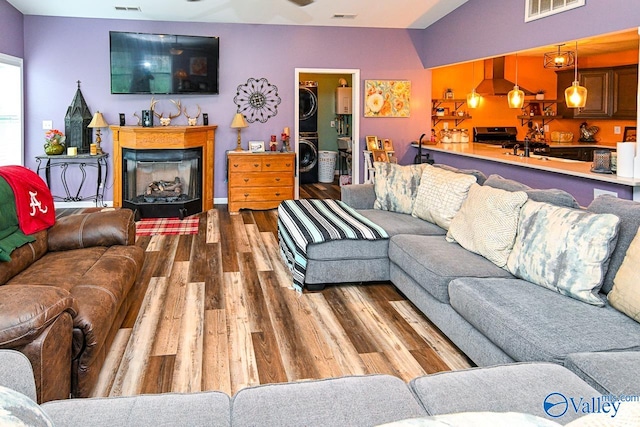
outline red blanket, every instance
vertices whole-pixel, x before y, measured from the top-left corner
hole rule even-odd
[[[16,210],[18,218],[19,226],[23,233],[29,235],[52,226],[55,221],[55,209],[52,196],[49,189],[44,181],[34,172],[27,168],[20,166],[2,166],[0,169],[0,176],[5,179],[12,189],[15,197]]]

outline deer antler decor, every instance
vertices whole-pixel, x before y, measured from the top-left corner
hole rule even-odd
[[[190,117],[188,114],[186,106],[183,111],[185,116],[187,117],[189,126],[195,126],[197,122],[197,120],[201,113],[201,109],[198,104],[197,107],[197,113],[195,117]]]
[[[167,126],[170,124],[171,120],[181,115],[182,114],[181,101],[177,101],[171,100],[171,101],[176,107],[178,111],[178,114],[169,114],[169,117],[165,117],[163,112],[159,114],[155,112],[155,105],[159,102],[152,97],[151,105],[151,109],[154,115],[159,119],[162,126]]]

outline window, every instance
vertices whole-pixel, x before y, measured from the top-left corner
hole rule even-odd
[[[585,0],[526,0],[525,5],[525,22],[527,22],[552,15],[579,7],[585,5]]]
[[[24,165],[23,120],[23,82],[22,59],[4,54],[0,54],[0,92],[2,95],[0,98],[0,166],[7,165]]]

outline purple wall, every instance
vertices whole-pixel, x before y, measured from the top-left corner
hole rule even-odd
[[[118,123],[118,113],[124,112],[130,124],[133,112],[148,108],[151,96],[110,95],[109,58],[109,30],[194,35],[214,35],[220,37],[220,94],[216,96],[156,96],[160,101],[159,108],[169,111],[169,99],[181,99],[184,106],[200,105],[203,112],[209,113],[209,123],[219,125],[216,133],[215,198],[225,198],[227,193],[225,178],[225,150],[235,148],[236,134],[229,126],[236,107],[233,101],[238,84],[245,84],[248,78],[266,78],[278,87],[282,101],[278,108],[278,114],[263,124],[255,122],[242,132],[242,140],[268,140],[270,134],[279,135],[284,127],[294,128],[294,96],[298,95],[293,68],[342,68],[361,69],[361,79],[408,79],[412,81],[412,110],[410,118],[400,119],[361,118],[361,140],[368,134],[393,139],[400,159],[413,157],[413,153],[406,153],[408,144],[423,132],[430,113],[430,72],[424,70],[409,35],[406,30],[249,25],[87,19],[25,16],[25,68],[27,109],[25,134],[26,142],[26,166],[35,168],[34,156],[43,153],[42,120],[53,120],[55,128],[64,128],[64,116],[76,90],[76,81],[80,79],[82,92],[91,111],[101,110],[109,123]],[[112,134],[108,131],[103,133],[103,146],[106,152],[112,153]],[[112,200],[112,176],[108,183],[106,200]],[[186,124],[186,119],[181,116],[175,124]]]
[[[582,206],[588,206],[594,198],[594,189],[616,192],[620,198],[633,200],[633,187],[601,181],[592,180],[551,172],[542,171],[526,167],[468,157],[450,153],[437,152],[427,149],[435,162],[449,165],[463,169],[476,169],[482,171],[485,175],[496,174],[521,182],[533,188],[547,189],[556,188],[564,190],[573,195]]]
[[[0,53],[11,55],[16,57],[23,58],[24,56],[23,15],[5,0],[0,0]]]
[[[524,21],[524,1],[488,0],[471,0],[429,27],[421,33],[411,35],[420,41],[419,52],[425,68],[429,68],[474,59],[488,57],[540,46],[549,45],[575,39],[637,27],[640,23],[640,2],[636,0],[587,0],[586,5],[566,12],[526,23]]]

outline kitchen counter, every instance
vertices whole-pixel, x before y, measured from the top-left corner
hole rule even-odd
[[[591,172],[592,162],[587,162],[536,155],[532,154],[528,157],[513,154],[513,150],[494,145],[470,142],[472,143],[439,143],[435,145],[423,145],[421,150],[430,154],[435,161],[450,164],[456,167],[481,169],[485,174],[497,173],[509,178],[518,179],[535,188],[562,188],[574,194],[581,204],[586,205],[600,193],[611,193],[623,198],[640,200],[640,179],[618,177],[616,174],[605,174]],[[551,147],[574,147],[578,144],[550,143]],[[582,146],[612,149],[615,147],[593,144],[579,144]],[[418,144],[412,144],[413,147],[418,148]]]

